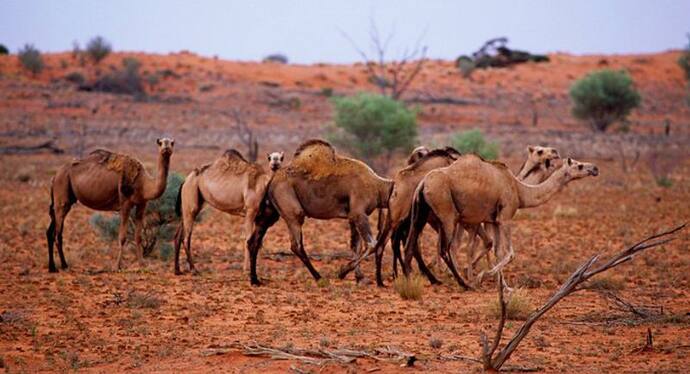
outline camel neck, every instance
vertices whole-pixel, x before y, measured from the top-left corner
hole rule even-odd
[[[522,181],[526,179],[531,173],[536,172],[539,167],[539,165],[535,163],[531,160],[527,159],[523,164],[516,177],[519,181]]]
[[[545,181],[536,185],[529,185],[519,181],[517,181],[520,201],[520,208],[526,208],[538,206],[544,204],[563,188],[566,182],[566,175],[565,168],[562,167],[549,176]]]
[[[166,154],[160,153],[158,160],[158,170],[155,178],[147,178],[147,182],[144,186],[144,193],[143,195],[146,200],[151,200],[156,199],[162,195],[165,190],[167,183],[167,179],[169,171],[170,158],[170,154]]]

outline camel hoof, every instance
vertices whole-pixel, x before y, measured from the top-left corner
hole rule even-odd
[[[347,269],[341,269],[338,274],[338,278],[341,280],[345,279],[350,270]]]
[[[262,286],[262,282],[257,278],[253,278],[250,280],[250,284],[253,286]]]
[[[183,274],[183,272],[179,269],[175,269],[174,272],[175,275],[179,275],[178,276]]]
[[[62,270],[66,270],[70,267],[66,264],[62,264],[61,267]]]
[[[198,269],[193,268],[191,269],[190,270],[190,271],[193,276],[197,276],[201,275],[200,271],[196,270]]]
[[[49,273],[58,273],[58,269],[54,266],[50,267],[49,268]]]

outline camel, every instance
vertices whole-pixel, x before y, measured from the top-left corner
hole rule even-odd
[[[429,215],[432,211],[441,222],[441,256],[448,266],[459,285],[465,289],[469,288],[455,268],[449,255],[451,243],[457,224],[477,225],[483,222],[492,228],[497,254],[502,253],[502,259],[489,273],[497,273],[514,258],[514,252],[511,242],[510,225],[513,217],[518,209],[538,206],[545,203],[571,181],[598,174],[598,168],[594,164],[578,162],[569,158],[543,182],[534,186],[522,183],[513,175],[505,165],[499,162],[486,161],[475,155],[464,155],[450,166],[434,170],[427,174],[415,191],[411,219],[411,226],[405,249],[405,260],[403,270],[406,276],[409,275],[411,258],[418,249],[418,237]]]
[[[408,166],[413,164],[420,160],[421,159],[431,151],[425,146],[419,146],[412,151],[406,162]]]
[[[49,213],[51,222],[46,232],[49,258],[49,272],[58,272],[54,262],[53,249],[56,241],[62,269],[67,269],[68,265],[64,257],[62,236],[65,219],[73,204],[79,202],[89,208],[100,211],[120,211],[119,250],[116,267],[119,271],[122,267],[123,248],[126,242],[128,218],[132,208],[136,208],[135,217],[135,235],[136,253],[139,263],[143,263],[143,249],[141,245],[141,236],[143,219],[148,201],[156,199],[165,191],[170,162],[174,146],[174,140],[170,138],[158,138],[157,143],[159,151],[157,176],[153,178],[145,170],[141,162],[129,156],[115,153],[102,149],[98,149],[92,152],[84,159],[73,161],[59,168],[51,183],[50,195],[51,199]]]
[[[311,139],[298,146],[291,163],[277,171],[268,187],[267,197],[270,204],[262,204],[261,214],[257,217],[255,230],[248,241],[250,254],[250,280],[253,285],[260,284],[256,271],[256,258],[266,231],[280,216],[284,219],[290,232],[292,252],[302,261],[314,279],[319,280],[321,276],[311,263],[303,245],[302,234],[302,227],[305,217],[326,220],[341,218],[346,218],[370,251],[375,244],[367,218],[374,210],[386,208],[393,185],[393,180],[381,178],[369,167],[361,161],[339,155],[328,142],[318,139]]]
[[[275,152],[268,154],[270,172],[265,172],[260,165],[247,161],[240,152],[234,149],[229,149],[220,157],[213,162],[196,169],[188,175],[179,190],[176,205],[177,214],[182,218],[176,232],[174,243],[175,253],[174,271],[176,275],[182,274],[179,263],[180,246],[184,243],[188,265],[193,274],[197,273],[191,254],[191,239],[195,220],[206,202],[219,211],[244,217],[244,231],[247,239],[254,229],[254,220],[266,191],[267,186],[274,173],[280,168],[283,161],[283,152]],[[245,242],[244,255],[244,270],[248,272],[249,264],[249,253]]]

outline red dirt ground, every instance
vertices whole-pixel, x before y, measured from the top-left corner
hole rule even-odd
[[[12,372],[58,371],[227,372],[480,372],[477,363],[448,359],[451,354],[475,356],[479,353],[479,333],[496,327],[496,317],[489,312],[497,294],[492,280],[475,292],[462,292],[442,270],[443,286],[425,286],[421,301],[403,301],[391,287],[389,249],[385,255],[386,289],[335,278],[335,271],[346,262],[348,233],[345,221],[306,221],[305,246],[318,270],[330,281],[316,285],[297,258],[290,256],[286,225],[280,220],[269,232],[259,260],[259,274],[267,283],[252,288],[242,270],[241,219],[209,210],[194,232],[194,252],[201,275],[173,276],[172,263],[150,258],[143,269],[135,264],[133,252],[126,253],[126,271],[110,272],[116,256],[115,246],[101,240],[88,222],[93,212],[76,206],[66,220],[65,247],[70,270],[48,274],[45,236],[50,178],[58,166],[76,155],[78,123],[89,123],[84,140],[86,150],[101,145],[136,155],[151,171],[155,166],[155,135],[164,132],[175,134],[178,144],[171,168],[183,174],[218,155],[221,148],[238,145],[217,111],[234,104],[251,108],[250,122],[263,136],[262,148],[282,147],[288,155],[305,136],[318,135],[330,116],[329,101],[318,92],[329,86],[344,94],[368,88],[361,65],[282,65],[221,61],[183,53],[165,56],[134,54],[148,71],[171,69],[181,78],[164,78],[152,92],[163,98],[187,98],[179,103],[137,102],[126,96],[79,92],[59,78],[74,70],[95,77],[97,67],[79,67],[68,54],[47,55],[48,70],[35,79],[20,71],[14,57],[0,57],[0,145],[31,144],[55,136],[68,155],[1,155],[0,163],[0,364]],[[622,298],[636,305],[653,305],[663,309],[662,317],[644,320],[614,308],[595,290],[583,290],[564,300],[538,322],[507,364],[535,368],[545,372],[684,372],[690,363],[690,231],[685,230],[673,241],[601,276],[598,287],[616,290]],[[669,175],[674,184],[667,189],[656,185],[644,158],[625,174],[614,151],[594,160],[600,168],[601,176],[574,182],[545,206],[518,212],[513,231],[516,260],[505,270],[509,283],[526,289],[531,307],[538,308],[580,262],[598,252],[612,253],[658,230],[690,220],[690,166],[686,147]],[[485,100],[481,104],[464,106],[423,105],[420,121],[423,140],[453,129],[477,125],[489,133],[499,124],[519,132],[531,126],[524,104],[533,93],[544,108],[538,127],[529,131],[551,141],[562,131],[588,137],[586,128],[568,116],[567,89],[574,79],[600,66],[629,69],[646,101],[631,117],[635,134],[661,133],[668,118],[682,143],[690,131],[688,107],[683,104],[685,89],[675,52],[639,56],[588,56],[552,55],[553,63],[478,72],[471,82],[460,78],[450,62],[432,61],[413,90],[433,90],[435,94]],[[400,363],[362,359],[348,365],[329,363],[323,366],[244,355],[232,344],[256,342],[271,347],[375,349],[390,346],[415,354],[419,361],[411,368],[400,368]],[[267,104],[267,92],[301,99],[300,107],[292,110]],[[649,327],[654,335],[654,351],[638,353]],[[521,153],[506,152],[505,160],[514,171],[521,163]],[[422,239],[427,259],[431,259],[435,241],[428,232]],[[98,70],[118,65],[124,53],[109,56]],[[512,336],[522,321],[509,321],[506,336]],[[135,295],[147,295],[151,305],[132,301]],[[363,272],[373,277],[373,263],[366,262]],[[521,150],[528,144],[519,139],[513,148]],[[210,348],[228,353],[205,355]],[[198,88],[210,84],[216,87],[207,92]],[[563,155],[573,154],[573,149],[560,149]],[[508,150],[510,140],[500,142]],[[431,340],[443,343],[432,348]]]

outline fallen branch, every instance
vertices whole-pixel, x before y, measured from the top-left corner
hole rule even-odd
[[[482,350],[481,360],[485,370],[493,370],[498,371],[510,357],[522,340],[529,332],[534,323],[548,311],[564,298],[575,292],[584,289],[578,286],[594,276],[633,259],[638,254],[647,249],[659,246],[667,243],[674,239],[672,235],[686,228],[686,223],[672,229],[650,236],[631,246],[610,258],[598,267],[594,267],[602,254],[594,255],[577,268],[563,284],[555,294],[551,296],[544,305],[531,314],[506,345],[495,356],[494,354],[500,343],[506,316],[506,304],[504,300],[504,287],[500,270],[498,276],[498,284],[499,300],[501,308],[501,317],[493,343],[490,347],[486,335],[483,331],[480,335]]]
[[[599,291],[599,294],[605,298],[612,304],[614,308],[620,311],[627,312],[631,313],[640,318],[645,319],[649,318],[656,314],[657,315],[663,314],[663,307],[659,306],[637,306],[623,299],[615,293],[610,291]],[[654,313],[653,309],[658,309],[658,313]]]
[[[26,146],[4,146],[0,147],[0,154],[28,154],[41,153],[45,151],[55,154],[60,154],[64,153],[64,150],[56,146],[53,140],[50,140],[36,145]]]

